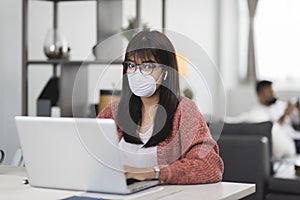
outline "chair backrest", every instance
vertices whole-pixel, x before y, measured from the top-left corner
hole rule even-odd
[[[267,137],[267,138],[269,142],[269,148],[268,146],[269,151],[270,161],[272,157],[272,129],[273,123],[269,121],[264,121],[266,122],[252,123],[232,123],[234,124],[228,123],[224,123],[223,129],[222,130],[221,137],[225,135],[245,136],[249,136],[253,135],[258,136],[262,136]]]
[[[235,135],[225,135],[220,137],[218,141],[220,151],[220,155],[224,162],[224,169],[223,180],[226,181],[237,182],[256,183],[256,193],[244,199],[251,200],[263,200],[267,186],[267,182],[270,176],[270,170],[269,143],[267,138],[263,136],[258,136],[252,135],[240,137]]]

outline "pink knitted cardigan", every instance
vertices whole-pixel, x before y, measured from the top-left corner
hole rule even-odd
[[[223,162],[219,155],[219,152],[217,144],[212,138],[208,128],[204,119],[195,103],[186,97],[182,97],[174,116],[173,121],[173,126],[171,135],[163,141],[158,144],[157,149],[158,164],[159,164],[161,170],[160,179],[163,183],[174,184],[189,184],[212,183],[221,181],[224,168]],[[101,111],[97,117],[98,118],[110,118],[115,119],[118,107],[118,103],[112,103]],[[122,139],[122,131],[118,128],[119,139]]]

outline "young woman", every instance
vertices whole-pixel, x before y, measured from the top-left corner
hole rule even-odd
[[[120,101],[111,104],[99,113],[98,118],[113,118],[117,125],[119,137],[119,144],[125,169],[126,177],[140,180],[151,179],[159,179],[161,182],[169,184],[191,184],[219,182],[222,178],[223,168],[223,163],[218,153],[218,146],[211,136],[209,130],[203,117],[194,102],[187,98],[180,96],[178,69],[174,47],[168,38],[163,34],[157,31],[141,31],[129,43],[126,52],[125,59],[123,65],[123,86]]]

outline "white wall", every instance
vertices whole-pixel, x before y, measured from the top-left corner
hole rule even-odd
[[[0,82],[1,92],[4,96],[0,100],[1,115],[2,119],[0,123],[0,145],[5,147],[10,160],[13,153],[18,146],[18,142],[13,117],[21,113],[21,90],[21,5],[21,1],[15,0],[0,0],[1,43],[0,48],[1,57],[0,62],[1,77]],[[214,63],[218,64],[218,40],[219,36],[218,25],[218,0],[189,0],[185,1],[177,0],[169,0],[167,3],[167,14],[166,22],[167,28],[185,35],[201,46],[207,53]],[[95,11],[93,2],[70,2],[62,3],[58,11],[62,13],[59,18],[59,26],[66,37],[71,48],[71,59],[83,59],[91,53],[91,49],[96,40],[95,19]],[[47,31],[52,25],[52,8],[50,3],[45,1],[30,1],[29,14],[29,59],[45,59],[42,48]],[[42,66],[30,66],[29,71],[29,115],[35,115],[36,110],[36,100],[43,87],[52,73],[51,66]],[[161,27],[161,0],[142,0],[142,21],[147,23],[152,27]],[[89,85],[90,83],[89,99],[90,103],[94,103],[98,101],[94,94],[94,86],[101,70],[91,67]],[[127,23],[127,17],[135,15],[135,0],[123,0],[123,6],[124,27]],[[217,81],[214,74],[210,74],[209,78],[212,82]],[[200,103],[202,106],[202,110],[206,110],[207,105],[202,104],[204,97]],[[118,77],[119,70],[117,68],[114,73]],[[5,88],[9,85],[9,90]]]
[[[238,42],[239,35],[238,4],[238,0],[221,0],[220,3],[220,68],[223,80],[226,96],[227,114],[234,115],[246,106],[240,98],[249,93],[250,91],[248,86],[244,86],[240,88],[240,84],[238,79],[239,73],[239,40]],[[237,94],[244,95],[242,96],[235,96],[237,90],[241,92]],[[252,105],[253,101],[249,101],[249,99],[245,102]]]
[[[220,67],[224,85],[226,91],[227,99],[227,115],[231,116],[235,116],[240,113],[251,109],[256,102],[256,97],[255,92],[254,83],[241,83],[239,76],[239,66],[241,62],[240,57],[240,52],[246,49],[240,49],[240,21],[239,4],[240,0],[220,0],[221,6],[221,12],[220,31],[221,35],[220,42]]]
[[[190,82],[190,86],[195,94],[197,103],[202,113],[207,114],[211,114],[213,111],[213,105],[218,104],[212,96],[217,93],[219,86],[219,79],[218,74],[211,68],[219,69],[219,12],[219,0],[189,0],[185,1],[177,0],[171,0],[167,2],[166,20],[167,18],[166,27],[169,29],[183,35],[193,41],[195,45],[199,45],[199,48],[195,48],[192,44],[188,43],[176,46],[175,42],[175,48],[181,53],[185,53],[188,52],[187,59],[193,57],[199,62],[190,63],[197,66],[192,67],[190,64],[188,69],[189,73],[185,79]],[[192,68],[197,68],[200,73],[195,73],[196,71]],[[191,45],[188,47],[185,45]],[[188,50],[189,47],[192,50]],[[185,52],[180,51],[185,50]]]
[[[6,164],[10,163],[13,155],[19,144],[18,144],[16,128],[14,122],[14,116],[21,114],[21,9],[21,1],[17,0],[1,0],[0,3],[0,64],[0,90],[1,94],[0,103],[0,147],[5,150],[7,157],[5,160]]]
[[[238,36],[239,38],[238,32],[239,28],[238,13],[238,3],[237,5],[238,0],[222,0],[220,6],[220,16],[221,14],[220,21],[220,67],[224,83],[226,89],[232,88],[238,84],[238,54],[239,56],[238,49],[239,45],[238,44]]]

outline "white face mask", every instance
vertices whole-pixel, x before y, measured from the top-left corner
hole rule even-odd
[[[137,70],[133,73],[131,73],[127,74],[130,89],[136,96],[145,97],[149,97],[153,95],[155,93],[156,89],[156,82],[154,78],[150,75],[144,75],[139,71],[141,70]]]

